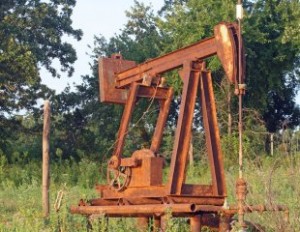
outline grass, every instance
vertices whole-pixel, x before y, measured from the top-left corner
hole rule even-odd
[[[79,199],[90,199],[98,196],[94,188],[94,183],[99,182],[105,183],[105,177],[99,174],[99,166],[94,162],[85,159],[78,163],[71,160],[62,161],[51,165],[51,183],[50,187],[51,211],[50,220],[44,220],[42,216],[41,199],[41,165],[37,162],[31,162],[25,165],[18,164],[10,165],[5,162],[1,162],[0,173],[0,231],[32,232],[37,231],[89,231],[89,224],[86,217],[69,214],[69,206],[78,203]],[[276,212],[254,213],[246,215],[246,220],[261,225],[267,231],[300,231],[300,154],[291,157],[278,155],[273,157],[265,156],[260,156],[253,160],[246,161],[244,175],[248,185],[247,204],[265,204],[271,206],[275,204],[288,205],[290,214],[290,224],[286,224],[283,220],[283,214]],[[130,218],[110,219],[108,224],[106,218],[95,216],[91,222],[94,231],[114,231],[119,232],[124,231],[138,231],[135,225],[135,220]],[[226,173],[228,204],[235,204],[235,182],[237,178],[237,168],[227,168]],[[208,168],[191,167],[188,171],[188,179],[190,183],[195,183],[197,178],[202,183],[206,183],[209,176]],[[174,218],[169,220],[168,232],[177,231],[189,231],[186,218]],[[65,192],[60,209],[57,213],[53,208],[57,194],[61,190]]]

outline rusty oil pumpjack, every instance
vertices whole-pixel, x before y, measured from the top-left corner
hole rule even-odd
[[[166,211],[177,217],[190,217],[191,231],[199,231],[203,225],[222,231],[229,231],[231,218],[238,213],[238,206],[224,207],[226,199],[226,188],[222,155],[217,117],[211,73],[205,66],[205,59],[217,55],[220,60],[229,81],[237,87],[239,74],[243,69],[238,64],[239,59],[244,60],[239,54],[241,39],[238,35],[238,28],[236,24],[222,22],[214,27],[214,36],[168,54],[149,60],[142,64],[136,66],[135,62],[122,59],[121,55],[117,54],[110,58],[99,58],[100,100],[103,102],[125,104],[124,110],[114,150],[108,164],[107,185],[97,185],[96,188],[100,195],[97,199],[88,200],[88,203],[81,201],[79,205],[71,207],[71,212],[86,215],[100,214],[109,217],[137,217],[141,228],[146,228],[150,218],[154,219],[154,224],[164,232],[166,225]],[[134,151],[131,157],[127,158],[122,157],[125,140],[132,115],[137,101],[142,98],[156,99],[159,104],[159,113],[150,148]],[[205,134],[207,154],[211,173],[211,185],[185,183],[189,149],[191,140],[192,126],[196,101],[199,96]],[[169,87],[164,87],[162,75],[175,69],[179,71],[183,84],[179,114],[174,141],[169,174],[167,183],[163,185],[163,158],[158,154],[173,95],[173,89]],[[243,212],[262,211],[269,210],[264,206],[243,206]],[[286,208],[278,206],[276,210],[286,210]]]

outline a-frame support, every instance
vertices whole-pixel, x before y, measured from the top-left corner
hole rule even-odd
[[[173,95],[173,88],[169,88],[144,86],[139,83],[133,82],[128,92],[128,96],[123,113],[117,138],[116,144],[114,150],[113,155],[109,162],[109,167],[116,168],[121,165],[121,160],[126,136],[127,136],[129,124],[136,104],[139,98],[152,98],[158,100],[160,109],[156,125],[151,144],[150,150],[155,154],[158,152],[161,142],[163,134],[165,123],[166,123]]]
[[[210,72],[205,69],[204,63],[200,62],[189,62],[184,64],[182,73],[183,85],[183,89],[179,115],[173,148],[170,171],[170,176],[168,184],[168,193],[171,195],[179,195],[183,194],[189,147],[191,138],[193,118],[197,95],[200,94],[201,109],[203,120],[203,125],[205,130],[206,144],[209,162],[212,178],[212,183],[211,187],[213,196],[226,196],[226,191],[222,155],[220,144],[220,139],[216,113],[216,109]]]

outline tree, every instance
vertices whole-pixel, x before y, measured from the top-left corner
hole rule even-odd
[[[158,29],[156,25],[156,17],[151,7],[152,6],[147,6],[135,0],[134,3],[130,10],[126,11],[126,15],[128,20],[124,27],[119,35],[112,37],[108,43],[107,49],[105,53],[108,56],[113,53],[121,52],[123,57],[126,59],[135,61],[138,63],[144,62],[145,60],[153,58],[157,56],[161,53],[161,37],[159,33]]]
[[[277,1],[244,1],[245,9],[245,18],[243,24],[243,34],[245,42],[247,58],[247,73],[246,78],[248,89],[245,99],[245,107],[256,110],[260,113],[264,120],[267,128],[271,133],[281,128],[281,123],[288,119],[291,127],[299,124],[299,109],[295,102],[295,95],[299,87],[299,38],[298,34],[300,17],[299,18],[300,6],[299,1],[289,1],[285,0]],[[221,21],[233,21],[235,16],[234,7],[236,1],[208,1],[190,0],[188,1],[166,1],[167,6],[163,12],[165,18],[160,22],[159,26],[164,35],[166,43],[164,47],[166,51],[177,49],[205,37],[211,36],[213,26]],[[209,61],[209,67],[214,72],[215,84],[222,87],[217,93],[219,106],[224,106],[224,112],[230,112],[235,110],[231,105],[232,101],[229,95],[231,90],[227,85],[222,78],[224,74],[220,70],[220,64],[215,58]]]
[[[10,153],[16,150],[17,145],[8,145],[11,143],[16,143],[25,135],[29,139],[30,135],[35,133],[36,129],[40,126],[39,121],[40,113],[37,104],[38,99],[44,99],[54,95],[54,91],[41,84],[41,78],[39,72],[40,67],[44,67],[55,77],[59,77],[59,74],[52,64],[53,60],[58,60],[61,66],[61,71],[66,72],[71,76],[73,72],[72,65],[76,59],[76,53],[71,44],[64,42],[62,36],[67,35],[73,37],[79,41],[82,34],[81,30],[73,30],[71,17],[72,13],[72,8],[75,6],[76,0],[51,0],[47,1],[37,0],[3,0],[0,4],[0,129],[0,149],[4,152]],[[24,127],[24,121],[33,117],[35,124],[31,129]],[[22,114],[27,113],[27,117],[20,117],[15,115],[20,110]]]
[[[300,85],[299,70],[300,41],[295,34],[296,31],[300,32],[299,24],[300,22],[300,5],[299,1],[258,1],[254,3],[249,2],[246,7],[250,15],[246,18],[245,25],[245,35],[244,35],[247,51],[247,64],[248,92],[246,96],[246,106],[257,109],[261,113],[268,131],[274,132],[282,128],[282,122],[289,121],[290,128],[299,125],[300,119],[299,108],[295,102],[295,97]]]
[[[36,99],[38,99],[47,88],[40,84],[39,70],[42,66],[49,70],[53,76],[59,76],[56,69],[52,66],[53,59],[58,59],[61,65],[61,70],[67,72],[70,76],[73,72],[72,65],[76,59],[76,54],[74,49],[70,44],[63,41],[62,36],[67,35],[72,36],[79,40],[82,34],[81,30],[76,30],[72,28],[71,14],[76,2],[75,0],[53,0],[45,2],[40,0],[15,0],[11,1],[2,1],[0,9],[0,89],[0,108],[1,114],[24,109],[28,109],[36,103]]]

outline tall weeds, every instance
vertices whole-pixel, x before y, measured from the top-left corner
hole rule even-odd
[[[49,221],[42,218],[41,197],[41,163],[36,161],[11,165],[0,157],[0,231],[31,231],[87,231],[91,225],[94,231],[114,231],[119,232],[124,231],[138,231],[134,219],[127,218],[107,219],[100,216],[87,219],[83,216],[70,214],[68,206],[77,204],[79,199],[90,199],[98,196],[94,188],[95,183],[105,183],[105,176],[101,170],[106,170],[100,164],[86,159],[76,162],[72,160],[63,160],[58,163],[51,164],[51,177],[50,192],[51,206],[54,204],[58,191],[63,191],[64,195],[61,206],[57,212],[51,207],[51,213]],[[253,224],[258,225],[266,231],[300,231],[300,153],[293,156],[282,156],[278,153],[275,157],[259,156],[255,159],[245,161],[245,170],[244,175],[248,185],[247,204],[265,204],[271,206],[277,204],[289,206],[290,222],[288,225],[283,219],[283,213],[277,212],[251,213],[246,215],[246,220]],[[206,183],[210,176],[209,169],[204,164],[204,160],[189,168],[187,180],[191,183]],[[238,173],[236,168],[226,167],[226,176],[229,204],[235,204],[235,183]],[[189,231],[186,218],[170,218],[167,232]]]

